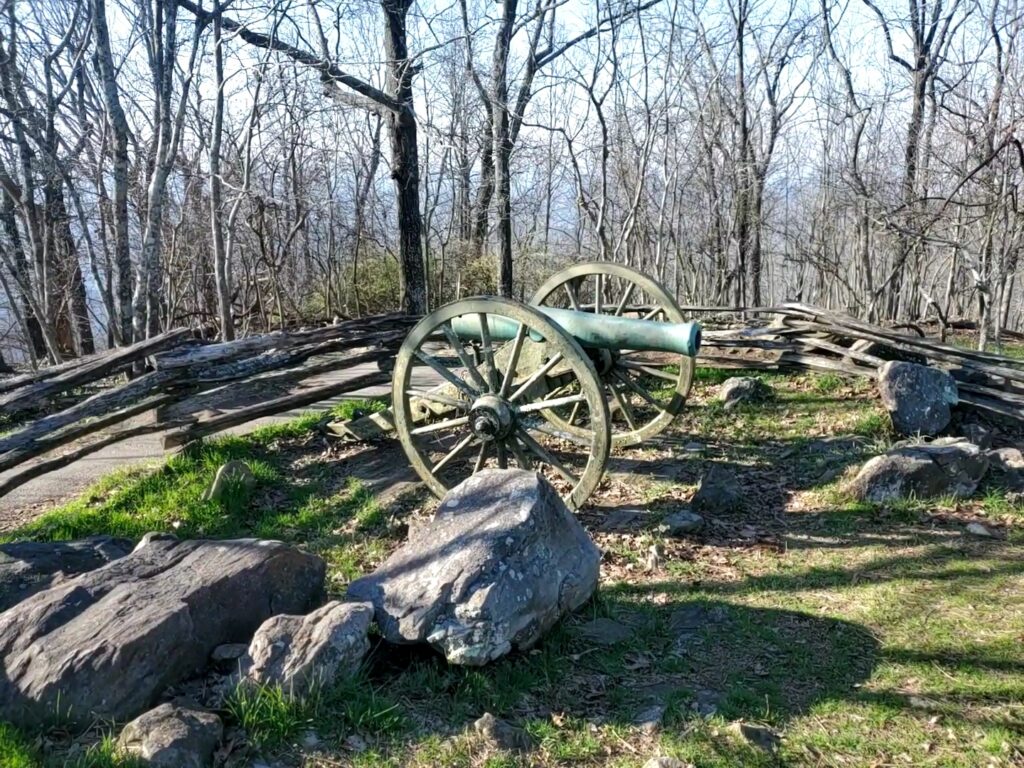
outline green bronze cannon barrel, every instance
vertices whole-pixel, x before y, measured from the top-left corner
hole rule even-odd
[[[694,357],[698,354],[701,342],[701,329],[699,323],[666,323],[548,307],[537,308],[554,321],[582,346],[616,351],[627,350],[674,353]],[[451,325],[456,335],[464,339],[482,339],[480,314],[467,314],[452,319]],[[488,331],[491,338],[498,341],[512,340],[516,335],[520,326],[515,321],[496,316],[487,316]]]

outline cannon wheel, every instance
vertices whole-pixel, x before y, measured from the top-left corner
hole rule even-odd
[[[408,335],[397,356],[393,386],[394,417],[398,436],[413,467],[432,492],[439,496],[469,476],[485,468],[513,466],[540,471],[556,487],[572,508],[579,508],[601,481],[610,448],[609,415],[600,380],[590,359],[574,339],[535,308],[497,297],[460,300],[438,309],[422,319]],[[582,415],[576,428],[570,433],[560,432],[542,417],[549,409],[568,404],[577,406]],[[479,340],[459,340],[450,324],[454,318],[475,315],[480,329]],[[430,390],[412,385],[412,373],[415,365],[429,366],[446,383]],[[492,339],[490,330],[501,326],[516,328],[513,339],[502,343]],[[557,391],[548,383],[557,379]]]
[[[691,388],[694,369],[694,360],[684,355],[672,355],[624,351],[609,353],[595,352],[597,368],[608,398],[613,448],[634,445],[658,434],[669,425],[682,408]],[[686,322],[674,298],[656,281],[636,270],[622,265],[600,262],[585,262],[573,265],[555,274],[538,289],[531,303],[536,306],[550,306],[662,322]],[[545,417],[560,429],[571,431],[576,429],[578,414],[569,409],[545,412]]]

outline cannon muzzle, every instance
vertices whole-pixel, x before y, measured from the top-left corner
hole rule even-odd
[[[696,357],[701,345],[701,327],[697,322],[667,323],[597,314],[581,311],[544,307],[536,307],[578,341],[581,346],[619,351],[628,350],[673,353]],[[487,315],[488,329],[491,338],[497,341],[506,341],[515,338],[520,323],[504,317]],[[461,339],[481,339],[480,315],[470,314],[454,318],[451,322],[453,330]],[[530,333],[534,341],[543,341],[535,331]]]

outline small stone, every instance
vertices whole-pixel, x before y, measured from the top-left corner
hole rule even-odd
[[[706,689],[702,689],[697,692],[695,700],[691,704],[691,709],[703,718],[709,718],[717,713],[717,706],[719,702],[719,696],[714,692]]]
[[[473,724],[474,731],[489,742],[495,747],[502,750],[523,752],[532,749],[532,742],[526,731],[494,716],[490,713],[486,713]]]
[[[995,466],[1004,471],[1024,470],[1024,453],[1019,448],[1013,447],[1004,447],[989,452],[989,456]]]
[[[240,460],[231,460],[222,465],[218,470],[213,481],[203,494],[202,501],[212,500],[218,502],[224,501],[230,488],[241,488],[246,493],[250,492],[255,488],[257,481],[250,467],[244,462]]]
[[[718,464],[712,464],[702,479],[700,485],[691,502],[694,511],[721,514],[735,513],[743,510],[745,504],[741,489],[733,472]]]
[[[576,631],[582,637],[598,645],[610,646],[630,640],[633,636],[633,630],[629,627],[612,619],[601,617],[579,626]]]
[[[270,617],[256,632],[248,649],[247,677],[260,685],[278,685],[293,695],[302,695],[318,684],[329,684],[340,678],[355,674],[370,646],[367,636],[375,612],[371,603],[344,603],[332,601],[306,616],[280,615]]]
[[[767,752],[774,753],[778,748],[780,740],[780,735],[770,728],[764,725],[738,721],[730,724],[730,730],[738,734],[751,745]]]
[[[693,764],[689,763],[685,763],[676,758],[670,757],[656,757],[650,759],[644,764],[643,768],[693,768]]]
[[[730,411],[742,404],[758,402],[771,398],[772,389],[761,379],[753,377],[732,377],[722,384],[719,391],[719,398],[724,404],[725,410]]]
[[[359,754],[366,752],[369,747],[365,739],[357,734],[352,734],[347,737],[343,743],[343,746],[347,751]]]
[[[644,514],[641,510],[634,508],[619,508],[612,511],[599,526],[599,530],[603,532],[625,532],[631,530],[633,524]]]
[[[244,643],[228,643],[217,646],[210,655],[210,661],[212,665],[218,669],[229,671],[234,671],[239,666],[239,661],[245,654],[249,646]]]
[[[966,527],[967,532],[978,537],[995,538],[995,534],[985,526],[976,522],[971,522]]]
[[[690,511],[683,510],[671,514],[664,518],[659,529],[662,533],[670,536],[679,537],[685,536],[696,532],[702,529],[705,521],[702,516]]]
[[[317,748],[322,742],[322,741],[317,733],[313,731],[308,731],[303,734],[300,740],[301,746],[305,749],[312,750]]]
[[[653,733],[661,727],[666,709],[665,705],[653,705],[639,712],[635,717],[633,723],[647,733]]]
[[[145,764],[154,768],[207,768],[212,765],[214,752],[223,735],[223,726],[219,717],[209,712],[177,706],[167,703],[142,715],[126,725],[119,737],[118,742],[121,749],[141,759]]]

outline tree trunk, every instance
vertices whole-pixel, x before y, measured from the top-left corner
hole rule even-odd
[[[419,167],[416,120],[413,101],[412,80],[416,67],[408,58],[406,30],[406,15],[413,0],[381,0],[386,22],[385,49],[387,57],[389,94],[400,104],[400,110],[388,113],[390,143],[392,152],[392,176],[396,189],[399,244],[401,309],[409,314],[423,314],[427,313],[426,289],[421,240],[422,225],[419,204]]]

